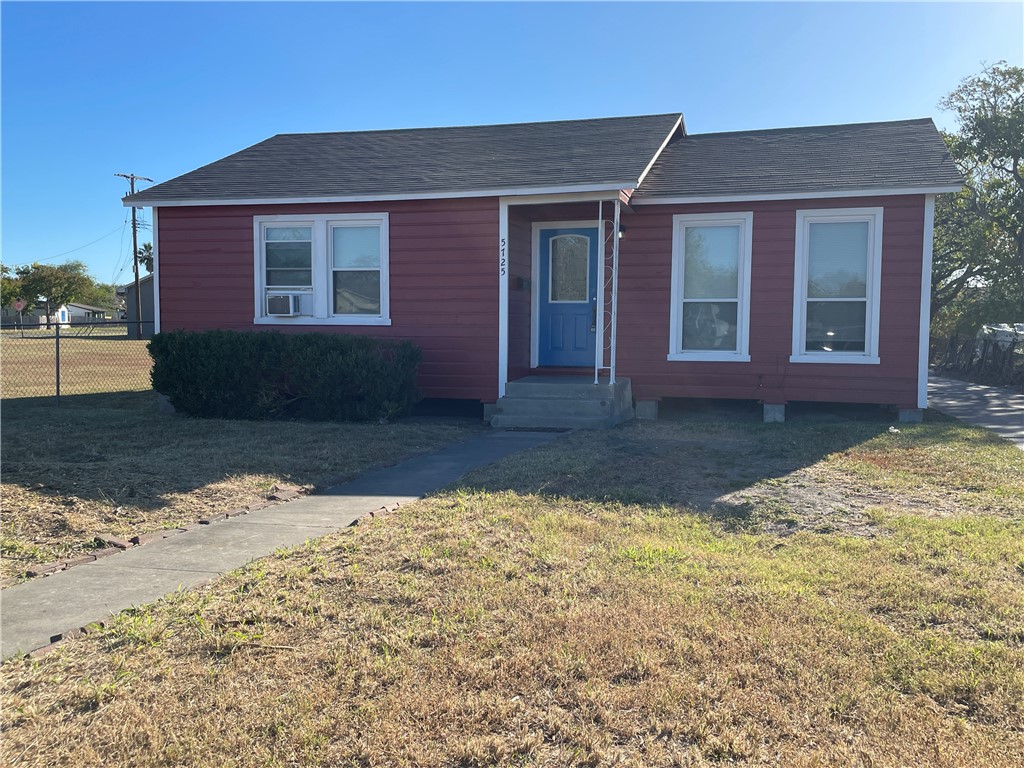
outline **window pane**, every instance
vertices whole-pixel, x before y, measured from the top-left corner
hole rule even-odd
[[[378,269],[381,263],[380,227],[333,227],[333,265],[335,269],[371,268]]]
[[[268,269],[266,272],[266,285],[269,287],[312,287],[312,273],[310,269],[302,270],[280,269]]]
[[[688,302],[683,303],[683,317],[682,348],[686,350],[704,350],[737,351],[737,336],[738,302]]]
[[[684,263],[684,298],[733,298],[738,296],[738,278],[740,226],[698,226],[685,228]]]
[[[861,353],[865,351],[867,301],[819,302],[810,301],[807,305],[806,352],[856,352]]]
[[[311,269],[311,243],[295,242],[266,243],[266,265],[268,269]]]
[[[813,298],[866,297],[867,263],[869,227],[868,222],[847,222],[811,223],[809,227],[808,262],[808,296]]]
[[[311,241],[311,227],[265,227],[265,241]]]
[[[380,275],[379,271],[335,271],[334,276],[334,314],[359,314],[380,315]]]
[[[550,240],[550,268],[551,272],[550,279],[551,301],[576,302],[587,302],[588,295],[589,238],[577,235],[556,236]]]

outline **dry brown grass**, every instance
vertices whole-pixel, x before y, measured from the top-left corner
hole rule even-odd
[[[101,633],[69,642],[48,656],[5,664],[2,756],[10,765],[637,766],[721,765],[1018,766],[1024,761],[1024,554],[1021,516],[1024,468],[1019,452],[983,433],[943,421],[886,433],[884,423],[828,422],[767,427],[696,420],[674,424],[636,424],[604,434],[575,436],[475,473],[458,488],[288,553],[259,561],[199,592],[175,595],[157,605],[123,613]],[[833,531],[805,524],[800,499],[814,499],[814,477],[820,490],[881,503],[809,510],[811,520],[831,519]],[[929,499],[948,488],[943,508],[926,517],[901,506],[902,487]],[[795,524],[778,528],[778,497],[795,471],[805,487],[787,512]],[[872,535],[841,534],[843,519],[864,513]],[[628,474],[611,469],[639,455]],[[748,490],[749,502],[718,499]],[[742,459],[761,454],[762,469]]]
[[[286,422],[248,422],[192,419],[158,413],[152,392],[67,398],[58,410],[51,401],[4,401],[0,438],[3,481],[0,490],[2,505],[0,583],[9,584],[31,564],[50,562],[95,547],[94,536],[105,533],[123,537],[193,523],[205,516],[264,500],[275,484],[286,483],[313,489],[347,479],[372,466],[387,464],[471,434],[481,426],[466,420],[415,420],[384,425]]]

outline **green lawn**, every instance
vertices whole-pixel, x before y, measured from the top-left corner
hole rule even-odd
[[[693,765],[1020,766],[1024,751],[1024,455],[987,433],[942,418],[890,432],[884,420],[817,416],[771,426],[713,413],[572,436],[476,472],[455,487],[363,525],[257,562],[203,589],[122,614],[107,629],[64,644],[46,657],[5,664],[0,755],[24,765],[98,764],[226,766],[684,766]]]

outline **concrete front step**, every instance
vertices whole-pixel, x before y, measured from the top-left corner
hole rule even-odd
[[[534,376],[507,383],[506,395],[495,404],[495,412],[491,419],[491,426],[497,428],[541,428],[600,429],[611,427],[633,417],[631,387],[628,379],[619,380],[613,385],[603,382],[595,385],[592,379],[574,377]]]
[[[595,385],[592,379],[547,377],[529,377],[524,379],[509,382],[506,386],[506,397],[514,399],[523,398],[542,398],[606,400],[614,396],[615,392],[629,386],[629,382],[621,380],[616,382],[614,388],[606,382]]]
[[[612,415],[614,409],[612,400],[582,399],[567,399],[552,397],[521,398],[509,398],[505,397],[496,402],[495,413],[500,414],[528,415],[537,417],[564,415],[564,416],[602,418]]]

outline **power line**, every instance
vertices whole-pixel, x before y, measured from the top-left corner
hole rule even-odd
[[[120,230],[123,231],[125,223],[110,232],[86,244],[53,256],[37,259],[30,262],[23,262],[13,263],[9,266],[16,266],[24,264],[29,264],[39,262],[51,261],[53,260],[81,250],[101,241],[111,236]]]

